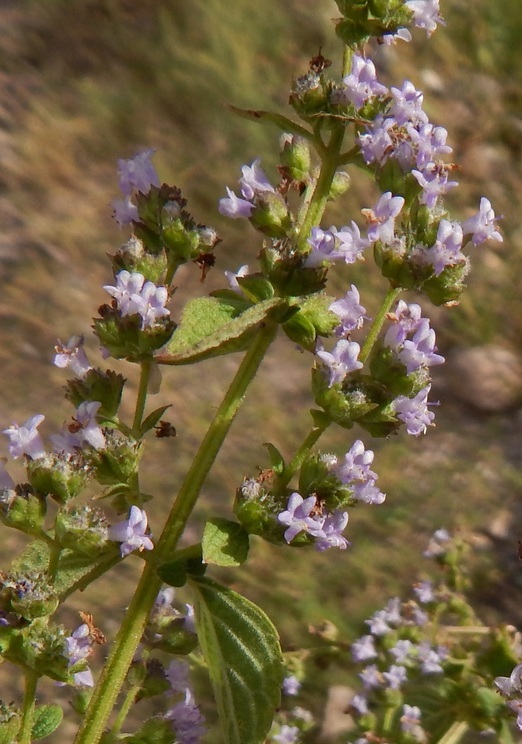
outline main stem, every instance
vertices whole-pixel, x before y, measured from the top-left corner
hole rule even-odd
[[[75,744],[96,744],[100,739],[120,691],[126,675],[144,631],[152,607],[162,584],[156,572],[156,562],[164,559],[174,550],[197,500],[201,487],[225,439],[250,383],[253,379],[264,356],[276,333],[277,325],[268,323],[261,328],[244,358],[199,448],[177,497],[154,552],[155,561],[148,561],[92,697],[81,727],[75,740]]]
[[[437,744],[458,744],[462,738],[469,729],[469,727],[467,723],[463,721],[456,721],[438,742]]]
[[[36,704],[36,691],[38,680],[38,675],[31,671],[27,671],[25,677],[25,691],[22,712],[22,721],[18,740],[20,744],[31,744],[32,738],[32,729]]]

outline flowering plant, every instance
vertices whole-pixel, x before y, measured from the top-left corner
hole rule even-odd
[[[313,449],[331,423],[350,430],[356,424],[371,436],[384,437],[403,429],[407,435],[421,436],[434,422],[430,369],[444,361],[421,305],[400,296],[409,289],[439,305],[454,306],[463,290],[470,263],[465,251],[489,239],[501,241],[491,203],[483,196],[477,215],[461,222],[450,219],[442,198],[458,184],[450,179],[455,166],[442,159],[451,153],[445,128],[431,123],[422,107],[424,97],[408,80],[399,89],[381,84],[370,56],[373,43],[399,44],[411,38],[409,27],[424,29],[429,36],[441,21],[437,0],[340,0],[336,32],[345,47],[341,73],[331,73],[331,62],[319,53],[290,89],[293,118],[267,111],[235,110],[243,117],[277,126],[282,131],[278,182],[268,177],[258,159],[242,168],[238,194],[229,187],[218,208],[228,218],[248,220],[262,238],[257,262],[227,273],[228,286],[189,301],[175,319],[169,307],[181,265],[196,264],[204,281],[220,239],[214,229],[195,221],[179,188],[161,182],[152,163],[153,149],[118,162],[122,199],[114,202],[114,219],[133,234],[111,258],[113,278],[104,288],[111,299],[100,307],[93,326],[104,359],[123,360],[139,368],[140,378],[131,422],[121,414],[121,397],[130,395],[124,375],[89,362],[82,335],[56,345],[55,365],[72,372],[65,393],[75,410],[71,420],[45,444],[38,430],[45,416],[38,414],[5,429],[11,459],[23,458],[27,482],[16,484],[5,468],[1,473],[0,517],[5,525],[28,535],[33,540],[0,579],[0,645],[2,657],[24,670],[25,692],[21,705],[4,706],[0,737],[23,744],[50,734],[59,726],[63,712],[58,704],[36,705],[37,687],[42,676],[73,688],[73,709],[82,716],[76,744],[120,741],[195,744],[205,737],[206,728],[189,675],[191,663],[207,667],[219,719],[218,740],[233,744],[294,741],[311,723],[301,711],[299,726],[286,722],[271,728],[282,690],[290,690],[276,628],[258,606],[205,574],[210,566],[233,567],[246,562],[252,534],[287,548],[346,549],[349,509],[357,504],[379,505],[385,500],[373,468],[374,452],[359,438],[341,455]],[[235,519],[209,518],[197,544],[179,547],[204,482],[266,352],[280,331],[312,362],[312,425],[296,452],[287,457],[271,442],[265,468],[238,484],[232,509]],[[245,355],[188,470],[159,537],[150,534],[145,506],[151,497],[141,487],[139,468],[148,437],[167,439],[176,434],[165,405],[149,411],[149,397],[157,385],[160,368],[190,365],[233,352]],[[68,632],[54,615],[72,593],[83,589],[130,556],[143,559],[143,573],[97,682],[88,664],[94,647],[106,641],[90,615],[84,613],[80,627]],[[429,644],[412,652],[413,637],[394,637],[395,646],[378,648],[372,638],[382,627],[399,629],[400,608],[396,602],[371,625],[371,634],[352,645],[356,661],[390,652],[396,663],[383,672],[376,664],[362,676],[367,687],[398,691],[410,666],[442,667],[445,653]],[[389,287],[377,314],[369,319],[355,284],[339,299],[326,293],[328,274],[372,254]],[[339,199],[350,186],[351,172],[358,170],[374,180],[381,194],[358,221],[339,227],[320,227],[328,202]],[[161,714],[151,716],[133,733],[121,733],[134,702],[152,698],[166,701]],[[421,730],[416,705],[405,704],[401,720],[405,741],[417,740]],[[515,708],[520,685],[517,672],[497,685]],[[187,585],[194,599],[184,612],[174,606],[173,588]],[[454,729],[439,741],[458,741],[463,729]],[[352,704],[364,718],[366,699]],[[502,706],[499,727],[510,711]]]

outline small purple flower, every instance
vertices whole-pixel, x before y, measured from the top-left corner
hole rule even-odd
[[[494,682],[503,696],[511,696],[522,692],[522,664],[516,665],[511,673],[510,677],[496,677]]]
[[[407,679],[407,671],[405,667],[400,665],[392,665],[388,671],[383,673],[383,676],[388,684],[388,687],[393,690],[398,690],[401,686]]]
[[[251,166],[244,165],[241,170],[243,175],[239,182],[242,195],[246,200],[252,200],[259,192],[267,191],[275,193],[275,190],[269,181],[266,175],[260,166],[260,159],[256,159]]]
[[[446,267],[461,263],[466,260],[461,251],[463,236],[463,230],[459,223],[442,219],[438,227],[436,243],[428,249],[419,249],[419,256],[423,262],[427,262],[433,266],[435,276],[439,276]]]
[[[358,359],[360,348],[359,344],[341,338],[335,345],[331,352],[327,352],[321,344],[318,344],[316,353],[323,363],[329,368],[330,372],[329,387],[343,381],[346,376],[351,372],[362,368],[363,364]]]
[[[70,368],[74,375],[82,379],[92,367],[89,362],[83,349],[84,337],[75,335],[64,345],[59,339],[55,348],[56,353],[53,362],[55,366],[63,369]]]
[[[44,421],[45,415],[37,414],[29,419],[21,426],[14,424],[3,432],[10,440],[8,447],[10,455],[15,459],[23,455],[25,455],[33,459],[37,459],[45,456],[45,449],[43,441],[37,431],[38,426]]]
[[[242,290],[237,280],[237,279],[248,275],[249,271],[249,265],[242,265],[235,273],[231,271],[225,271],[224,273],[229,283],[230,289],[238,294],[242,294]]]
[[[272,735],[271,739],[279,744],[297,744],[300,731],[298,727],[283,724],[280,729],[279,734]]]
[[[368,634],[363,636],[351,644],[351,648],[352,658],[357,662],[365,661],[377,657],[377,652],[375,648],[373,635]]]
[[[174,659],[170,663],[165,673],[165,675],[170,684],[172,692],[184,692],[189,686],[189,678],[190,668],[188,662],[183,660]]]
[[[391,649],[390,647],[390,652],[393,656],[395,660],[398,664],[403,664],[408,661],[411,656],[414,647],[413,643],[409,640],[405,639],[400,639]]]
[[[368,164],[375,162],[380,165],[384,164],[393,151],[393,141],[390,130],[394,127],[394,121],[390,118],[386,118],[381,115],[378,115],[364,133],[360,134],[357,138],[357,142],[359,146],[364,160]]]
[[[428,164],[437,160],[436,155],[447,154],[452,153],[452,147],[446,144],[448,133],[444,127],[434,125],[428,121],[428,123],[416,126],[410,124],[406,125],[406,130],[411,140],[414,151],[416,152],[415,161],[416,168],[422,172],[428,165]]]
[[[160,182],[154,167],[151,162],[151,158],[156,149],[148,149],[137,153],[133,158],[125,160],[123,159],[118,160],[119,184],[122,192],[125,196],[129,196],[135,191],[146,194],[152,186],[160,186]]]
[[[120,522],[114,525],[109,528],[109,539],[121,543],[120,548],[121,556],[124,557],[135,550],[141,551],[146,550],[152,550],[154,545],[148,534],[146,534],[148,522],[146,512],[133,505],[130,510],[129,519]]]
[[[405,365],[408,375],[421,367],[429,367],[441,364],[445,361],[444,357],[436,353],[435,338],[435,331],[430,326],[428,319],[421,319],[412,339],[406,339],[397,354],[398,359]]]
[[[402,733],[410,734],[419,741],[426,741],[425,734],[420,725],[421,715],[421,711],[419,707],[406,704],[403,705],[403,714],[400,720]]]
[[[340,320],[340,324],[336,329],[336,335],[344,335],[353,330],[361,328],[364,321],[366,309],[360,303],[360,296],[357,287],[352,284],[350,290],[348,290],[344,297],[335,301],[329,306],[329,310],[338,316]]]
[[[295,675],[290,675],[285,677],[283,681],[282,690],[284,694],[290,696],[294,696],[298,694],[301,687],[301,683],[300,682]]]
[[[392,87],[390,91],[392,95],[393,101],[389,112],[393,117],[398,125],[402,125],[409,122],[416,123],[428,123],[428,118],[426,114],[422,109],[423,97],[422,92],[417,90],[411,82],[406,80],[403,83],[402,89]]]
[[[113,208],[113,217],[119,225],[121,227],[132,224],[132,222],[139,220],[139,215],[137,207],[133,203],[130,196],[126,196],[123,200],[114,200],[110,203]]]
[[[370,450],[366,450],[362,441],[358,439],[352,446],[349,452],[345,454],[344,462],[340,464],[336,463],[333,469],[336,475],[343,485],[349,486],[353,492],[353,497],[355,500],[373,504],[380,504],[384,502],[386,496],[375,485],[378,475],[369,468],[374,458],[374,453]]]
[[[339,96],[344,101],[348,101],[354,105],[356,109],[359,109],[372,98],[387,95],[388,89],[377,81],[375,67],[371,60],[367,60],[355,53],[352,58],[352,65],[350,74],[343,79],[343,88]]]
[[[163,317],[170,315],[170,311],[164,306],[168,300],[168,289],[163,286],[156,286],[152,281],[145,281],[145,277],[141,273],[122,270],[116,276],[116,286],[107,285],[103,287],[115,300],[122,316],[138,315],[142,318],[141,329],[153,326]]]
[[[383,685],[383,678],[381,673],[375,664],[369,666],[364,668],[359,674],[359,676],[362,680],[363,686],[367,690],[380,687]]]
[[[254,206],[250,201],[238,197],[232,190],[227,187],[226,189],[228,196],[220,200],[218,210],[224,216],[234,219],[240,219],[245,218],[247,219],[251,216]]]
[[[386,614],[384,610],[380,610],[371,615],[373,616],[364,622],[369,626],[370,631],[373,635],[380,636],[387,635],[392,629],[387,620]]]
[[[0,458],[0,492],[13,490],[15,488],[15,484],[13,480],[6,470],[5,471],[6,458]]]
[[[412,399],[405,396],[399,396],[392,404],[397,415],[406,425],[407,433],[413,436],[418,436],[426,432],[428,426],[433,425],[434,415],[428,408],[427,398],[431,388],[430,384],[420,391]]]
[[[355,711],[360,715],[365,715],[369,711],[367,698],[362,694],[356,694],[350,702],[349,707]]]
[[[196,704],[192,690],[188,686],[185,690],[185,699],[174,706],[165,714],[165,718],[171,721],[179,744],[199,744],[203,736],[207,733],[207,729],[205,725],[205,719]]]
[[[481,197],[479,212],[474,216],[465,221],[462,226],[462,230],[464,235],[472,234],[472,244],[477,245],[489,239],[494,240],[499,242],[503,242],[503,237],[497,229],[495,223],[500,218],[496,218],[490,202],[486,197]]]
[[[277,518],[278,522],[288,527],[284,534],[284,538],[289,544],[295,536],[301,532],[305,532],[315,537],[324,537],[323,527],[323,521],[310,516],[316,505],[316,496],[311,496],[305,499],[298,493],[294,491],[288,499],[287,509],[279,514]]]
[[[342,253],[339,249],[339,244],[333,227],[326,231],[317,226],[312,228],[310,235],[307,241],[311,247],[311,252],[306,255],[305,266],[312,268],[319,266],[325,261],[334,261],[343,257]]]
[[[106,441],[102,430],[99,426],[96,419],[96,414],[102,403],[95,401],[84,401],[78,408],[72,424],[65,426],[62,433],[51,437],[55,450],[64,452],[73,453],[87,444],[97,450],[106,448]]]
[[[341,549],[346,549],[350,544],[344,537],[342,533],[348,522],[348,514],[346,511],[337,510],[327,514],[322,525],[322,530],[324,534],[316,537],[315,548],[320,551],[335,547]]]
[[[458,182],[454,181],[448,181],[448,168],[440,163],[428,163],[422,172],[417,170],[412,170],[412,174],[416,179],[422,189],[422,194],[419,201],[427,206],[431,210],[435,208],[438,197],[446,194],[450,190],[458,186]]]
[[[369,247],[370,243],[367,239],[362,237],[358,225],[352,220],[350,225],[345,226],[338,229],[334,227],[330,227],[330,232],[335,236],[338,242],[338,251],[341,257],[347,264],[351,264],[363,258],[363,252]]]
[[[424,604],[429,603],[434,601],[435,597],[432,583],[429,581],[423,581],[414,585],[413,590],[417,597],[420,602]]]
[[[418,660],[421,664],[421,669],[422,673],[426,674],[443,673],[443,668],[441,664],[444,657],[427,642],[421,642],[417,648],[417,656]]]
[[[446,529],[442,528],[437,530],[436,530],[430,539],[429,545],[423,554],[424,557],[433,558],[444,554],[449,547],[444,544],[450,541],[450,534]]]
[[[380,198],[377,204],[371,209],[363,209],[362,211],[366,218],[369,224],[368,233],[368,241],[373,242],[379,241],[385,244],[390,244],[394,241],[395,220],[402,208],[405,201],[403,197],[399,196],[393,196],[391,192],[385,192]]]
[[[446,25],[440,14],[439,0],[407,0],[404,4],[413,14],[413,21],[415,26],[425,30],[428,37],[436,30],[437,24]]]
[[[81,661],[86,659],[92,654],[92,640],[90,630],[88,625],[84,623],[77,628],[70,636],[65,638],[67,651],[66,655],[69,663],[69,668]],[[94,687],[94,681],[92,671],[87,667],[80,671],[73,673],[73,679],[76,687]]]

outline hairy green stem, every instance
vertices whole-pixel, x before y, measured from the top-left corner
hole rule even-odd
[[[378,313],[373,322],[359,356],[359,360],[364,363],[368,358],[377,339],[388,314],[393,304],[403,290],[402,288],[391,288],[387,294]]]
[[[143,417],[147,395],[148,384],[150,375],[152,360],[149,358],[141,361],[140,366],[140,377],[133,424],[133,433],[136,438],[140,438],[140,429]]]
[[[458,744],[469,729],[469,727],[467,723],[463,721],[458,721],[454,723],[437,743],[438,744]]]
[[[267,350],[276,335],[277,325],[267,323],[259,331],[246,354],[199,448],[177,497],[154,552],[155,561],[147,562],[135,593],[112,647],[109,657],[96,686],[81,727],[75,740],[75,744],[95,744],[99,742],[110,714],[113,708],[146,625],[148,617],[162,583],[155,571],[156,563],[166,559],[174,550],[197,500],[202,485],[226,437],[237,412]]]
[[[319,224],[325,209],[333,180],[339,164],[339,157],[341,150],[345,132],[345,127],[342,125],[333,130],[331,137],[325,152],[321,154],[322,163],[321,168],[311,200],[305,217],[301,225],[297,243],[300,250],[304,250],[307,246],[307,240],[312,228]]]
[[[32,738],[32,729],[36,704],[36,691],[39,677],[34,671],[27,671],[25,674],[25,689],[22,710],[22,719],[18,739],[19,744],[31,744]]]
[[[301,465],[305,457],[321,436],[329,425],[329,422],[325,422],[324,425],[314,427],[308,434],[301,445],[296,452],[293,458],[285,467],[283,472],[277,482],[279,487],[285,487],[290,481]]]
[[[115,719],[113,726],[111,728],[111,733],[115,735],[119,734],[124,723],[132,707],[141,688],[141,685],[137,684],[132,686],[128,691]]]

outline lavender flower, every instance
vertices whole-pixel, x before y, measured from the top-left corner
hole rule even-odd
[[[241,194],[239,198],[234,192],[227,188],[227,197],[220,200],[218,209],[220,213],[233,219],[248,218],[250,217],[255,206],[254,199],[260,194],[267,191],[275,194],[275,190],[260,166],[260,159],[256,159],[251,166],[242,166],[242,177],[239,181]]]
[[[8,449],[11,456],[15,459],[23,455],[36,459],[43,457],[45,454],[45,449],[43,441],[37,431],[38,426],[44,421],[45,415],[37,414],[29,419],[21,426],[14,424],[2,432],[10,439]]]
[[[377,652],[375,648],[373,635],[367,635],[363,636],[351,644],[351,651],[354,661],[359,662],[368,660],[377,657]]]
[[[290,675],[285,677],[283,681],[282,690],[284,694],[289,696],[293,696],[297,695],[301,687],[301,683],[300,682],[295,675]]]
[[[366,309],[360,303],[360,296],[357,287],[352,284],[350,290],[348,290],[344,297],[333,302],[329,307],[330,311],[337,315],[340,320],[340,324],[335,330],[336,335],[344,335],[353,330],[359,329],[363,325]]]
[[[420,602],[424,604],[429,603],[434,601],[435,597],[432,584],[430,581],[423,581],[414,585],[413,590],[417,597]]]
[[[70,368],[74,375],[82,379],[92,367],[89,362],[83,349],[84,337],[75,335],[64,345],[59,339],[55,348],[56,354],[53,361],[54,365],[63,369]]]
[[[413,14],[414,25],[419,28],[426,30],[428,37],[436,30],[437,24],[445,25],[444,21],[440,14],[439,0],[406,0],[405,5]]]
[[[435,338],[435,331],[430,328],[429,319],[421,319],[415,332],[412,339],[406,339],[397,354],[398,359],[405,365],[408,375],[421,367],[427,368],[441,364],[445,361],[444,357],[436,353]]]
[[[150,281],[145,281],[145,277],[140,273],[123,270],[116,275],[116,286],[107,285],[103,287],[115,300],[122,316],[129,316],[137,314],[142,318],[141,329],[153,326],[163,317],[170,315],[170,311],[164,306],[168,299],[168,291],[166,287],[159,287]]]
[[[360,715],[364,715],[369,712],[368,703],[366,696],[362,694],[355,694],[350,703],[350,708],[357,712]]]
[[[390,90],[393,100],[389,112],[399,126],[409,122],[416,123],[428,123],[428,118],[426,114],[422,109],[423,97],[422,91],[417,91],[413,84],[409,81],[404,81],[401,89],[393,87]]]
[[[132,222],[139,220],[139,215],[137,207],[132,201],[130,196],[126,196],[123,200],[113,200],[111,204],[113,208],[113,216],[116,221],[121,227],[132,224]]]
[[[185,690],[185,699],[176,704],[165,714],[165,718],[171,721],[179,744],[199,744],[203,736],[207,733],[207,729],[205,725],[205,719],[199,710],[195,702],[194,695],[191,689],[188,686]]]
[[[364,668],[359,674],[359,676],[362,680],[363,686],[366,690],[377,688],[383,686],[383,677],[381,673],[375,664],[369,666]]]
[[[79,406],[73,419],[73,423],[66,426],[61,434],[51,436],[55,450],[73,454],[80,449],[86,444],[97,450],[106,448],[106,440],[102,430],[98,425],[96,418],[96,414],[102,403],[95,401],[84,401]]]
[[[388,93],[388,89],[377,81],[375,67],[372,61],[363,58],[355,53],[352,58],[352,65],[350,74],[343,79],[343,88],[338,94],[336,102],[348,101],[354,105],[357,110],[363,106],[371,99],[375,97],[384,96]]]
[[[86,659],[92,654],[92,642],[91,633],[88,625],[83,622],[69,637],[65,638],[67,653],[66,653],[69,663],[69,668],[81,661]],[[90,669],[88,667],[78,672],[73,673],[74,686],[81,687],[92,687],[95,683]]]
[[[411,656],[414,648],[414,644],[410,640],[406,639],[401,639],[390,649],[390,653],[398,664],[403,664],[407,662]]]
[[[315,537],[325,537],[323,530],[323,520],[314,518],[310,515],[316,507],[316,496],[311,496],[305,499],[298,493],[294,491],[288,499],[287,509],[279,514],[277,518],[278,522],[288,527],[284,534],[284,538],[289,544],[295,536],[302,531]]]
[[[141,551],[146,550],[152,550],[154,545],[148,534],[146,534],[148,522],[146,512],[133,505],[131,507],[128,519],[111,526],[108,533],[110,539],[121,543],[120,548],[121,556],[124,557],[135,550]]]
[[[419,707],[405,704],[403,706],[403,714],[400,720],[402,732],[413,736],[418,742],[426,742],[426,734],[420,725],[421,715],[421,711]]]
[[[431,538],[428,546],[422,555],[425,557],[431,558],[439,556],[445,553],[449,547],[444,544],[450,541],[450,535],[448,531],[442,528],[435,531]]]
[[[154,167],[151,162],[151,158],[156,149],[147,149],[136,154],[133,158],[125,160],[123,159],[118,160],[119,183],[122,193],[126,196],[131,196],[134,190],[146,194],[152,186],[160,186],[160,182]]]
[[[401,686],[407,679],[407,671],[405,667],[400,665],[392,665],[387,672],[383,672],[383,676],[386,681],[389,688],[393,690],[398,690]]]
[[[490,202],[486,197],[481,197],[479,212],[474,216],[465,221],[462,226],[462,230],[465,235],[471,234],[473,244],[477,245],[489,239],[491,239],[499,242],[503,242],[503,237],[497,229],[495,223],[500,218],[496,218]]]
[[[463,230],[459,223],[449,221],[442,219],[438,226],[437,237],[435,244],[429,248],[425,249],[419,248],[416,253],[423,261],[428,263],[433,266],[435,276],[439,276],[446,267],[455,265],[467,261],[461,250],[463,238]]]
[[[237,279],[241,277],[247,276],[249,272],[249,265],[242,265],[237,272],[225,271],[224,273],[229,283],[230,289],[238,294],[242,294],[242,291]]]
[[[362,368],[363,364],[357,358],[360,352],[360,346],[356,342],[352,342],[342,339],[336,343],[331,353],[327,352],[320,342],[317,347],[316,354],[330,370],[329,387],[343,381],[347,374],[351,372]]]
[[[279,734],[273,735],[272,738],[273,742],[277,742],[277,744],[296,744],[298,740],[299,730],[297,727],[284,724],[280,728]]]
[[[412,174],[416,179],[422,189],[422,194],[419,200],[421,204],[425,204],[431,210],[435,208],[439,196],[445,195],[450,190],[458,186],[458,182],[448,180],[449,168],[440,163],[428,163],[422,171],[412,170]]]
[[[378,477],[376,473],[369,468],[375,456],[372,450],[366,450],[362,440],[356,440],[349,451],[345,456],[343,463],[334,465],[333,469],[342,484],[352,488],[353,499],[367,503],[379,504],[384,502],[385,496],[375,485]]]
[[[393,196],[391,192],[385,192],[380,198],[377,204],[371,209],[366,209],[362,210],[369,224],[368,233],[368,240],[371,242],[381,241],[384,245],[393,243],[394,238],[395,220],[402,208],[405,201],[403,197],[399,196]]]
[[[428,426],[433,425],[434,415],[428,408],[427,398],[432,385],[428,385],[416,394],[412,399],[405,396],[400,396],[393,401],[392,405],[397,415],[406,425],[407,433],[414,436],[418,436],[426,432]]]
[[[343,537],[342,532],[345,528],[348,522],[348,512],[340,510],[336,510],[331,513],[327,513],[322,526],[323,535],[318,535],[315,544],[315,548],[320,551],[334,547],[345,549],[351,544]]]
[[[238,197],[232,190],[227,187],[226,190],[228,196],[220,200],[218,210],[224,216],[234,219],[240,219],[245,218],[247,219],[251,216],[254,206],[250,201]]]
[[[188,662],[181,660],[175,659],[170,662],[165,674],[173,692],[184,692],[187,687],[189,687],[189,678],[190,668]]]

